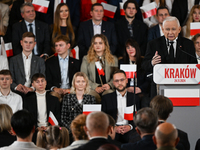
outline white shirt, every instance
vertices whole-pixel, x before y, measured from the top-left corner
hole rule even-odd
[[[22,100],[21,96],[17,94],[12,92],[11,90],[10,93],[6,96],[4,96],[0,91],[0,104],[5,104],[9,105],[12,109],[13,113],[15,113],[17,111],[22,109]]]
[[[31,70],[31,66],[32,52],[28,57],[26,56],[25,55],[22,51],[22,56],[24,64],[25,77],[26,81],[24,85],[27,87],[30,87],[31,81],[30,74]]]
[[[198,58],[197,61],[199,65],[200,63],[200,56],[197,55],[197,52],[196,54],[196,58]]]
[[[160,35],[161,36],[165,35],[164,34],[162,30],[161,25],[159,23]]]
[[[176,48],[178,36],[174,41],[173,39],[174,44],[173,42],[174,53],[174,57],[176,57]],[[170,46],[171,46],[169,42],[168,44],[168,40],[166,38],[167,49],[168,47],[168,52],[169,54]],[[171,41],[170,40],[170,42],[171,42]]]
[[[37,121],[38,119],[38,125],[39,127],[43,126],[47,126],[48,122],[47,124],[47,116],[46,101],[46,91],[42,94],[36,92],[37,104],[38,112],[38,116]]]
[[[101,30],[102,22],[98,25],[96,25],[92,20],[93,26],[94,35],[99,34],[101,34]]]
[[[0,71],[4,69],[9,69],[8,66],[8,62],[7,57],[6,57],[2,55],[0,55],[0,62],[1,60],[0,67]]]

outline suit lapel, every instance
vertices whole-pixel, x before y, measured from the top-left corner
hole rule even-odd
[[[30,76],[31,74],[30,78],[31,77],[35,74],[36,64],[36,56],[33,54],[32,53],[31,66],[30,71],[31,69]]]
[[[90,38],[91,40],[94,34],[94,30],[93,27],[92,18],[89,23],[89,28],[88,26]]]
[[[48,100],[49,99],[50,99],[49,93],[48,95],[46,91],[46,106],[47,116],[47,120],[48,120],[50,108],[51,106]],[[53,112],[52,111],[52,113],[53,113]],[[54,115],[55,115],[55,114],[54,113]]]
[[[40,35],[39,32],[40,34],[40,29],[39,24],[36,19],[35,21],[35,32],[36,36],[35,34],[36,38],[36,42],[40,41]],[[36,44],[37,46],[37,52],[39,49],[38,48],[38,44]]]
[[[129,92],[127,92],[127,106],[129,106],[133,105],[133,99],[131,99],[131,96]]]
[[[179,47],[180,49],[181,43],[181,38],[179,36],[177,40],[176,51],[176,56],[175,61],[179,60],[179,58],[184,58],[180,55],[184,54],[180,51]]]
[[[115,109],[118,110],[117,101],[117,95],[116,90],[114,93],[113,91],[112,102],[113,108],[117,108]],[[118,112],[117,113],[118,115]]]
[[[126,36],[126,37],[130,37],[130,33],[127,26],[127,21],[125,17],[124,18],[124,19],[122,23],[120,24],[122,25],[121,30],[123,30],[123,28]],[[134,32],[133,34],[135,34]],[[133,30],[134,30],[134,29],[133,28]],[[137,30],[137,32],[138,32],[138,31]]]
[[[36,93],[34,91],[33,98],[33,102],[34,103],[30,104],[32,109],[33,109],[33,112],[37,113],[35,115],[37,120],[38,117],[38,114],[37,101]]]
[[[160,49],[159,53],[161,54],[158,54],[167,58],[161,58],[161,61],[164,62],[162,61],[166,59],[167,61],[168,55],[168,51],[166,43],[165,37],[163,36],[160,42]]]
[[[91,63],[90,62],[88,67],[91,68],[88,70],[91,70],[91,75],[95,82],[96,80],[96,73],[95,62],[93,60]]]
[[[25,78],[25,73],[24,64],[22,56],[22,54],[23,53],[19,54],[19,58],[17,60],[19,68],[24,78]]]
[[[160,34],[160,30],[159,23],[156,27],[156,36],[158,39],[161,35]]]
[[[105,58],[105,73],[106,71],[105,75],[106,81],[107,83],[109,78],[110,79],[109,75],[110,77],[110,71],[111,67],[110,66],[106,60]]]
[[[61,83],[61,72],[59,62],[58,58],[59,59],[58,55],[57,57],[56,55],[54,59],[55,59],[54,67],[55,71],[55,73],[58,75],[59,83]]]
[[[28,32],[28,31],[25,21],[23,19],[22,25],[22,29],[23,33]]]

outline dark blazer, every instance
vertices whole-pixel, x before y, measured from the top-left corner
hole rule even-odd
[[[151,41],[148,43],[147,50],[143,63],[143,68],[147,70],[152,72],[153,71],[153,67],[151,63],[151,61],[157,50],[158,52],[158,53],[161,57],[161,64],[172,63],[169,57],[167,47],[165,36],[163,36],[159,38]],[[193,63],[196,64],[197,62],[196,58],[194,45],[192,41],[183,37],[181,37],[179,36],[177,40],[176,55],[176,57],[174,63],[175,64]],[[181,51],[181,49],[186,52],[190,54],[190,55],[187,54]],[[192,55],[193,57],[189,56]]]
[[[155,39],[159,38],[161,35],[160,36],[160,31],[159,24],[157,24],[157,25],[153,27],[148,30],[148,42]]]
[[[26,82],[24,66],[22,55],[22,53],[19,54],[11,58],[10,59],[9,68],[12,75],[13,83],[11,84],[11,88],[13,91],[15,87],[19,84],[24,84]],[[31,70],[30,77],[34,76],[33,75],[37,73],[41,73],[45,75],[45,64],[44,59],[34,55],[32,55],[31,66]]]
[[[2,147],[11,145],[15,140],[16,142],[16,136],[11,135],[7,130],[2,130],[4,131],[0,132],[0,138],[1,140],[0,145],[0,149]]]
[[[54,115],[59,123],[60,125],[60,103],[58,99],[58,98],[53,96],[48,93],[46,93],[46,101],[47,117],[47,122],[48,120],[50,110]],[[37,120],[38,116],[37,99],[36,94],[34,91],[30,96],[26,97],[24,101],[23,102],[23,108],[27,110],[32,113],[35,119]]]
[[[61,85],[61,72],[59,63],[58,56],[54,56],[51,58],[47,59],[45,63],[46,65],[46,71],[47,87],[45,88],[49,89],[54,86],[58,87],[58,89]],[[69,60],[68,73],[70,88],[71,86],[71,85],[73,77],[76,72],[80,71],[80,64],[79,60],[69,57]]]
[[[143,55],[144,57],[146,49],[147,41],[148,28],[146,24],[136,19],[134,19],[132,23],[133,37],[133,38],[139,45],[142,57]],[[125,43],[127,39],[131,38],[130,35],[130,33],[128,29],[128,23],[125,17],[121,18],[116,24],[116,31],[118,39],[117,53],[115,53],[119,56],[123,56],[123,53],[125,49]]]
[[[118,111],[117,108],[117,95],[115,90],[114,92],[107,94],[103,96],[101,101],[102,107],[102,111],[112,116],[115,120],[116,122],[117,118]],[[132,93],[127,92],[127,106],[132,106],[133,104],[134,94]],[[136,98],[135,102],[137,110],[137,112],[140,108],[139,101],[137,95]],[[129,121],[129,124],[132,124],[134,127],[134,125],[133,121]]]
[[[87,55],[87,53],[91,44],[91,40],[94,35],[93,26],[92,20],[87,20],[89,21],[82,22],[80,25],[78,32],[78,39],[79,53],[79,57],[82,61],[83,56],[86,55]],[[102,21],[101,32],[103,34],[107,37],[110,47],[110,49],[113,55],[115,53],[117,42],[116,34],[114,24],[110,22],[104,21]]]
[[[178,136],[180,139],[179,143],[182,144],[185,150],[190,150],[190,143],[189,142],[187,133],[179,129],[177,129],[178,131]],[[196,150],[196,149],[195,148],[195,150]]]
[[[39,55],[43,54],[45,53],[49,55],[51,54],[50,43],[50,38],[48,26],[47,24],[37,20],[35,20],[36,29],[35,27],[36,32],[36,36],[37,50]],[[23,33],[27,32],[28,31],[26,26],[25,21],[21,21],[21,22],[16,23],[13,25],[12,32],[12,38],[13,54],[16,55],[20,53],[21,53],[22,49],[20,42],[21,39],[22,41],[22,37]]]

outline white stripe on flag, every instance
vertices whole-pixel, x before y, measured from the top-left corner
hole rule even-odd
[[[129,114],[133,113],[133,107],[134,105],[127,107],[124,108],[124,112],[125,114]]]
[[[100,70],[102,69],[102,67],[100,63],[100,61],[96,61],[98,62],[95,62],[97,68]]]
[[[107,4],[103,2],[101,3],[103,6],[104,10],[107,10],[115,13],[117,8],[118,7],[108,4]]]
[[[173,98],[177,97],[181,98],[181,97],[185,98],[186,97],[191,97],[189,98],[195,97],[199,97],[199,89],[165,89],[164,92],[164,96],[169,97],[175,97]]]
[[[58,125],[58,122],[56,118],[52,112],[50,110],[49,114],[49,118],[51,118],[51,119],[55,125]]]
[[[99,104],[84,104],[83,107],[83,112],[88,112],[101,111],[101,105]]]
[[[145,5],[139,8],[141,9],[145,12],[149,11],[156,8],[156,4],[157,3],[153,2],[152,3]]]
[[[120,69],[126,72],[128,71],[131,72],[129,71],[134,72],[136,71],[136,65],[132,64],[134,65],[129,65],[131,64],[127,65],[121,64],[120,67]]]
[[[194,23],[190,23],[190,29],[200,29],[200,23],[198,22],[192,22]]]
[[[43,0],[33,0],[32,4],[40,5],[41,6],[48,7],[49,5],[49,1]]]

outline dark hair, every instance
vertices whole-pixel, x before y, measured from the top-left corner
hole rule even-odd
[[[96,150],[120,150],[118,147],[112,144],[105,144],[101,146]]]
[[[114,77],[115,74],[119,73],[123,73],[125,76],[126,78],[126,73],[122,70],[119,69],[114,72],[112,77]]]
[[[108,114],[107,114],[109,121],[109,125],[113,127],[115,127],[116,122],[115,121],[113,117]]]
[[[29,136],[35,125],[36,121],[31,113],[26,110],[20,110],[13,114],[13,115],[11,119],[11,125],[17,136],[23,139]]]
[[[53,42],[55,47],[55,43],[58,42],[63,41],[67,44],[68,44],[70,43],[70,39],[65,35],[59,35],[55,38],[54,38]]]
[[[173,105],[170,99],[166,97],[161,95],[158,95],[156,96],[152,99],[150,103],[150,107],[158,114],[159,119],[161,119],[166,120],[169,116],[169,115],[173,110]]]
[[[125,11],[129,3],[131,3],[135,4],[136,10],[140,9],[139,8],[138,3],[134,0],[128,0],[124,3],[123,8]]]
[[[91,7],[91,11],[93,11],[95,6],[102,6],[103,10],[104,9],[103,5],[99,3],[94,3]]]
[[[12,75],[10,71],[6,69],[0,71],[0,75],[10,75],[12,79]]]
[[[27,2],[29,3],[23,3],[20,8],[21,13],[24,13],[24,7],[26,6],[33,7],[34,9],[34,7],[31,2]]]
[[[197,33],[192,39],[192,40],[194,43],[195,45],[195,43],[198,37],[199,38],[200,37],[200,33]]]
[[[166,9],[168,12],[169,14],[169,10],[168,7],[164,6],[161,6],[157,8],[157,10],[156,14],[158,15],[158,11],[162,9]]]
[[[27,37],[31,37],[35,39],[35,35],[31,32],[25,32],[22,36],[22,40]]]
[[[44,78],[45,80],[45,76],[41,73],[37,73],[33,75],[31,79],[32,84],[34,81],[35,81],[39,78]]]
[[[155,130],[157,126],[158,122],[158,117],[155,111],[151,108],[146,107],[141,109],[140,109],[134,117],[134,122],[136,126],[141,132],[146,133],[153,133]]]

